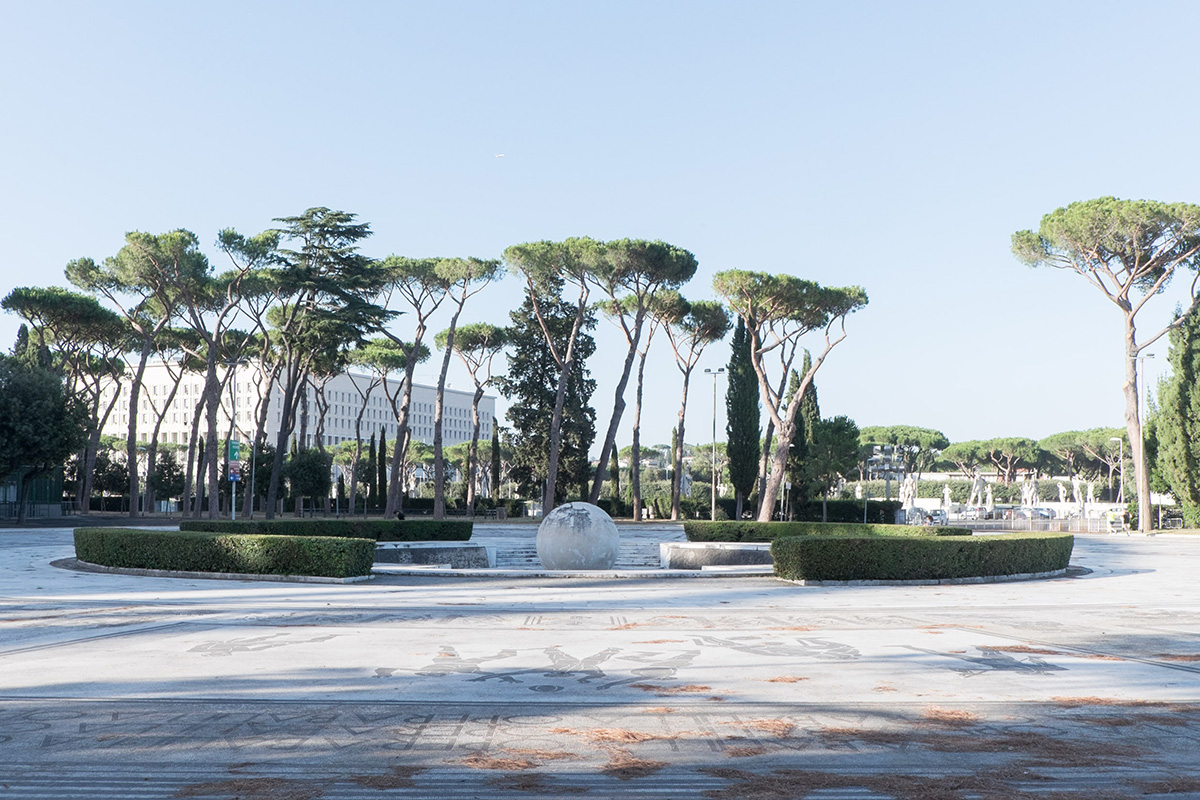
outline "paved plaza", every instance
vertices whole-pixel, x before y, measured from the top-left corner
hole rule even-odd
[[[70,529],[0,530],[0,798],[197,798],[201,800],[316,800],[320,798],[841,798],[1200,798],[1200,536],[1078,536],[1069,577],[1016,583],[937,586],[803,587],[769,578],[637,579],[381,576],[366,583],[332,585],[143,577],[85,572],[51,565],[73,557]],[[533,536],[533,527],[483,525],[477,538]],[[659,527],[641,535],[678,537],[678,530]]]

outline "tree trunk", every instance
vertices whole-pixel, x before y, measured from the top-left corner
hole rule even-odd
[[[152,341],[150,337],[144,337],[137,370],[132,382],[129,403],[130,407],[127,430],[127,445],[126,452],[129,469],[129,516],[135,519],[138,515],[137,505],[135,501],[139,493],[139,479],[137,467],[137,416],[139,411],[137,405],[142,387],[142,382],[147,361],[152,348]]]
[[[445,519],[445,466],[443,456],[443,423],[445,382],[454,346],[454,339],[457,322],[466,298],[464,294],[451,318],[447,331],[446,345],[438,381],[435,400],[434,429],[434,494],[433,519]],[[468,488],[468,500],[472,499],[472,492]]]
[[[565,357],[562,361],[551,422],[547,472],[543,495],[543,517],[553,510],[556,496],[557,476],[562,436],[561,427],[565,404],[566,389],[574,367],[575,347],[582,324],[583,316],[586,309],[586,295],[581,295],[576,311],[576,315],[568,342]]]
[[[1137,372],[1137,362],[1138,348],[1136,342],[1136,331],[1131,317],[1127,315],[1125,321],[1125,339],[1126,347],[1125,380],[1122,388],[1125,398],[1125,417],[1127,432],[1131,445],[1131,454],[1134,465],[1138,507],[1138,530],[1147,534],[1151,528],[1151,504],[1149,480],[1146,462],[1145,445],[1139,411],[1139,394]]]
[[[199,431],[199,420],[205,404],[201,396],[193,407],[188,446],[186,458],[184,495],[182,506],[183,517],[190,516],[194,510],[194,506],[192,498],[193,493],[197,494],[196,504],[198,504],[198,472],[195,468]]]
[[[97,456],[101,433],[101,429],[97,428],[89,432],[83,460],[81,460],[81,473],[79,477],[80,488],[77,496],[81,513],[87,515],[90,511],[90,500],[93,489],[94,481],[95,460]]]
[[[600,466],[596,471],[589,498],[589,503],[596,504],[600,496],[605,478],[603,466],[607,463],[614,446],[617,432],[626,403],[624,397],[634,358],[637,353],[645,312],[640,310],[635,318],[634,329],[629,341],[629,347],[623,365],[622,373],[614,393],[614,407],[604,442],[601,449],[598,463]]]
[[[763,506],[763,501],[766,491],[768,472],[775,429],[773,420],[768,420],[759,461],[758,490],[756,517],[761,519]]]
[[[413,380],[421,338],[419,334],[414,340],[414,345],[406,361],[405,375],[400,393],[400,403],[398,408],[392,401],[393,412],[397,425],[391,459],[391,473],[388,479],[384,517],[389,518],[403,510],[403,490],[401,486],[401,465],[404,459],[410,437],[409,423]],[[381,454],[380,463],[384,463]]]
[[[279,490],[282,477],[284,458],[288,448],[288,440],[294,425],[297,386],[300,382],[301,368],[290,359],[284,368],[286,372],[286,379],[284,383],[284,393],[280,413],[280,426],[278,430],[271,477],[268,487],[266,518],[273,520],[279,507],[280,494]]]
[[[32,470],[24,470],[19,480],[18,495],[19,494],[17,524],[22,525],[26,522],[27,518],[28,496],[32,481]]]
[[[475,517],[476,479],[479,471],[478,447],[481,423],[479,413],[479,404],[485,393],[482,384],[477,384],[472,401],[472,436],[468,452],[466,481],[467,479],[467,513],[469,517]]]
[[[795,430],[795,421],[800,405],[798,401],[789,406],[787,414],[780,429],[773,457],[769,476],[765,482],[760,502],[758,518],[759,522],[770,522],[774,506],[778,499],[780,490],[784,479],[791,445],[791,440]]]
[[[206,374],[204,394],[206,409],[206,420],[207,426],[206,447],[208,506],[208,518],[214,520],[220,517],[219,500],[219,468],[220,450],[217,423],[217,414],[219,410],[221,386],[216,374],[215,354],[210,356]]]
[[[644,370],[646,359],[646,353],[641,353],[637,379],[635,412],[633,424],[630,466],[630,481],[633,521],[641,522],[642,512],[642,507],[640,481],[640,420],[643,402]]]
[[[673,467],[671,520],[679,520],[681,513],[681,497],[684,440],[685,419],[690,379],[690,370],[683,372],[683,383],[681,407],[678,413],[678,420],[676,432],[676,446],[673,453]]]

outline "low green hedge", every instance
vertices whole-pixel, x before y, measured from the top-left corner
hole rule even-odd
[[[684,531],[689,542],[770,542],[779,537],[810,536],[829,536],[916,537],[969,536],[972,532],[966,528],[939,526],[916,526],[850,523],[719,521],[689,521],[684,523]]]
[[[961,537],[936,537],[920,536],[898,537],[865,536],[861,537],[791,536],[775,538],[771,546],[776,576],[792,580],[931,580],[1047,572],[1067,568],[1073,546],[1073,536],[1069,533],[1031,532]]]
[[[239,520],[185,520],[180,523],[180,531],[299,536],[315,536],[345,538],[362,538],[383,542],[427,541],[468,541],[471,537],[474,523],[469,519],[425,520],[373,520],[350,518],[323,519]]]
[[[110,528],[78,528],[74,534],[76,555],[81,561],[112,567],[201,572],[320,576],[342,578],[369,575],[372,568],[375,551],[374,542],[364,538],[184,532]]]

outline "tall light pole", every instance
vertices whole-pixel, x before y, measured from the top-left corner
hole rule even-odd
[[[716,443],[717,409],[717,376],[725,373],[725,368],[721,367],[715,370],[706,368],[704,372],[712,375],[713,381],[712,452],[712,485],[711,508],[711,520],[716,521],[717,477]]]
[[[1110,437],[1108,441],[1118,441],[1120,453],[1119,455],[1120,469],[1120,483],[1118,489],[1118,503],[1124,504],[1124,469],[1123,446],[1123,439],[1119,437]],[[1111,479],[1111,465],[1110,467],[1110,481]]]

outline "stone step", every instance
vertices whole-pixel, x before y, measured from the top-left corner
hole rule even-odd
[[[518,543],[497,542],[496,568],[540,568],[541,564],[537,554],[536,543],[522,541]],[[660,564],[659,545],[655,542],[621,542],[616,568],[628,569],[637,568],[658,568]]]

